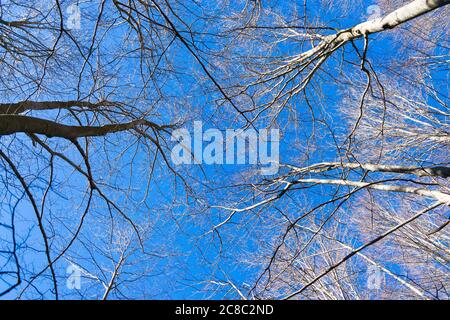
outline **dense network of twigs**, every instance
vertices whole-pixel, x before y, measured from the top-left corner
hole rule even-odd
[[[269,1],[102,0],[82,1],[0,0],[0,297],[56,299],[70,297],[92,299],[173,297],[180,286],[195,288],[200,298],[219,297],[246,299],[360,299],[367,298],[446,299],[450,298],[450,197],[448,75],[450,5],[448,0],[376,0],[377,16],[368,14],[366,1],[301,1],[276,4]],[[230,174],[221,166],[212,172],[202,167],[176,167],[170,161],[172,131],[197,119],[221,128],[280,128],[282,135],[280,172],[276,175],[262,178],[251,169]],[[75,292],[66,289],[66,265],[78,267],[83,279],[83,287]],[[376,268],[385,280],[374,290],[367,287],[367,271]],[[208,271],[200,272],[192,264],[194,255]],[[75,28],[70,22],[78,12],[82,23]],[[162,282],[150,280],[164,273]],[[74,3],[80,12],[67,11]]]

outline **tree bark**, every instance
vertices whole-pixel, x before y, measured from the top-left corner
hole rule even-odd
[[[317,46],[303,53],[298,57],[301,61],[323,51],[331,50],[350,41],[361,37],[391,29],[397,27],[397,26],[450,3],[450,0],[415,0],[404,6],[381,18],[367,21],[359,24],[349,29],[340,31],[336,34],[326,36]]]
[[[450,205],[450,195],[439,191],[412,187],[408,186],[404,186],[388,185],[375,182],[370,183],[366,182],[351,181],[347,180],[333,179],[300,179],[295,182],[300,183],[325,184],[348,186],[351,186],[361,188],[366,188],[384,191],[410,193],[426,197],[433,198],[439,201],[440,203]]]
[[[443,166],[426,167],[412,166],[390,165],[363,163],[352,163],[330,162],[322,162],[324,163],[319,163],[306,167],[296,167],[291,165],[287,165],[294,170],[294,172],[303,173],[309,172],[318,173],[333,170],[338,168],[361,169],[372,172],[396,173],[403,174],[412,174],[420,177],[431,176],[446,178],[450,178],[450,168]]]
[[[82,137],[97,136],[103,136],[107,134],[112,133],[129,130],[141,125],[152,127],[159,130],[161,127],[149,121],[141,119],[125,123],[111,124],[100,126],[73,126],[61,124],[49,120],[19,115],[0,115],[0,135],[7,135],[21,132],[26,133],[43,134],[49,137],[58,137],[65,138],[70,140]]]
[[[19,114],[31,110],[42,110],[63,109],[67,109],[71,107],[78,107],[94,109],[103,106],[113,105],[113,103],[105,101],[100,102],[96,103],[92,103],[87,101],[20,101],[22,102],[10,103],[0,103],[0,114]]]

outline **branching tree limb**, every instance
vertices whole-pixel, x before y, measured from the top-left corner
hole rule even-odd
[[[8,135],[21,132],[31,134],[42,134],[48,137],[58,137],[71,140],[83,137],[104,136],[111,133],[115,133],[123,131],[127,131],[140,126],[145,126],[160,130],[161,127],[149,121],[143,119],[135,120],[130,122],[97,126],[73,126],[65,125],[52,121],[33,117],[18,115],[0,115],[0,135]]]

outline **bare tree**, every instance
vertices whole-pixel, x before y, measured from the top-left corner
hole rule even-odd
[[[375,16],[365,1],[306,1],[278,4],[267,1],[228,1],[128,0],[73,2],[0,0],[0,199],[0,296],[10,298],[62,298],[72,296],[65,287],[66,265],[79,267],[84,285],[76,294],[78,298],[105,299],[172,297],[172,284],[146,281],[157,274],[175,275],[205,297],[313,299],[357,299],[372,298],[441,299],[449,297],[449,222],[450,188],[448,104],[448,0],[377,1]],[[283,134],[280,173],[262,179],[253,168],[230,173],[223,167],[175,167],[170,160],[172,131],[197,119],[220,128],[279,128]],[[387,280],[374,292],[367,288],[367,268],[376,267]],[[208,271],[200,272],[189,264],[194,260]]]
[[[439,28],[448,22],[448,1],[412,1],[394,5],[379,3],[392,11],[374,19],[328,34],[320,34],[328,29],[324,24],[296,27],[283,20],[281,26],[265,27],[279,42],[272,42],[273,50],[282,42],[298,39],[307,49],[289,56],[270,55],[264,63],[248,62],[254,75],[250,83],[238,86],[245,92],[253,92],[255,122],[265,116],[272,124],[281,123],[289,140],[296,123],[307,138],[290,147],[298,151],[298,156],[284,161],[284,171],[275,177],[257,182],[251,177],[248,186],[248,197],[228,199],[217,207],[229,213],[210,230],[218,233],[232,222],[240,221],[250,223],[252,216],[257,218],[256,225],[264,230],[247,235],[261,240],[257,243],[262,249],[256,260],[260,263],[259,274],[247,291],[250,297],[275,298],[355,299],[368,298],[367,271],[370,264],[380,269],[390,282],[373,294],[378,298],[408,298],[437,299],[448,298],[448,236],[449,176],[448,95],[441,90],[449,90],[446,81],[434,75],[439,67],[446,64],[448,31]],[[371,59],[371,50],[390,50],[383,47],[382,41],[394,43],[402,55],[393,61]],[[342,98],[337,108],[332,105],[336,91]],[[243,263],[254,267],[256,262],[246,257]],[[254,37],[247,29],[245,36]]]

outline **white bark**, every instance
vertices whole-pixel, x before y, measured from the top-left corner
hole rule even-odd
[[[404,6],[381,18],[372,20],[359,24],[351,29],[349,35],[349,32],[342,34],[343,38],[354,36],[358,36],[371,34],[394,28],[399,25],[436,9],[450,3],[450,0],[415,0]]]
[[[352,163],[330,162],[322,162],[306,167],[297,167],[290,165],[286,165],[295,172],[302,173],[310,172],[317,173],[333,170],[338,168],[361,169],[372,172],[398,173],[401,174],[413,174],[420,177],[427,176],[435,176],[445,178],[450,177],[450,168],[442,166],[428,167],[409,166],[393,165],[362,163]]]
[[[317,46],[301,54],[296,60],[303,60],[309,58],[317,53],[333,49],[357,38],[380,32],[397,27],[399,25],[450,3],[450,0],[415,0],[404,6],[381,18],[367,21],[359,24],[347,30],[343,30],[335,34],[326,36]]]
[[[410,193],[426,197],[433,198],[439,201],[440,203],[450,205],[450,195],[439,191],[412,187],[408,186],[401,186],[381,184],[376,182],[372,183],[335,179],[300,179],[296,181],[299,183],[326,184],[337,185],[358,187],[359,188],[367,188],[384,191],[397,192]]]

